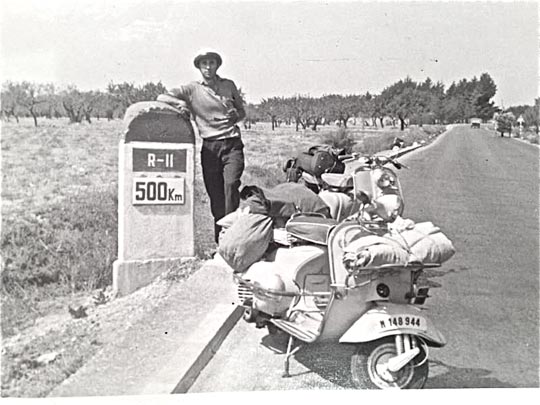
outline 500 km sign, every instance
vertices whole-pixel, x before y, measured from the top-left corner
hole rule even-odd
[[[184,182],[184,178],[159,178],[135,178],[133,181],[133,190],[132,203],[135,205],[147,205],[170,204],[184,204],[184,193],[185,187]]]

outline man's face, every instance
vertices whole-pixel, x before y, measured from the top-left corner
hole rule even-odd
[[[211,79],[215,78],[217,69],[218,69],[218,63],[216,59],[214,58],[204,58],[200,60],[199,65],[199,69],[201,72],[202,76],[206,79]]]

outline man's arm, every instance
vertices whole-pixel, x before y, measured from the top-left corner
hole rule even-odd
[[[181,89],[174,89],[167,93],[158,95],[156,99],[158,101],[166,103],[179,110],[186,118],[190,119],[191,113],[187,101],[189,98],[189,93],[183,85]]]
[[[244,119],[246,115],[246,113],[244,107],[242,98],[236,86],[233,81],[233,89],[232,93],[233,97],[233,103],[238,115],[238,121],[240,121]]]
[[[183,108],[187,107],[187,104],[190,100],[192,89],[190,85],[187,85],[172,89],[165,94],[162,94],[157,97],[157,101],[161,101],[169,104],[177,108],[183,107]]]
[[[156,100],[162,102],[164,102],[178,109],[187,107],[187,103],[185,101],[173,96],[169,94],[161,94],[157,96]]]

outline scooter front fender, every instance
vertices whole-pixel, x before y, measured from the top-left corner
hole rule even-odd
[[[424,339],[430,346],[441,347],[445,345],[446,341],[441,332],[437,329],[429,318],[425,317],[420,308],[412,305],[397,304],[386,302],[381,302],[375,307],[367,311],[356,321],[352,325],[339,339],[339,343],[357,343],[373,341],[388,336],[403,334],[409,334],[418,336]]]

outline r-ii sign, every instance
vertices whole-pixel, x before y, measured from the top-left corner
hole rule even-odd
[[[133,172],[186,172],[186,150],[145,149],[135,148],[133,150]]]

